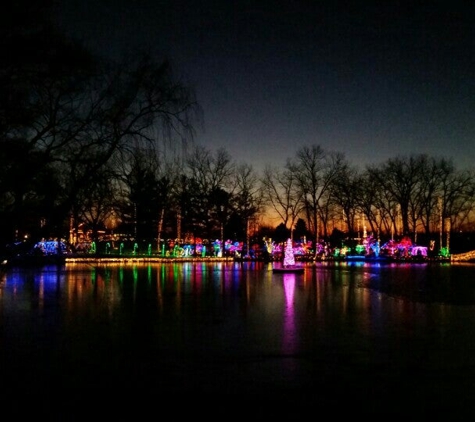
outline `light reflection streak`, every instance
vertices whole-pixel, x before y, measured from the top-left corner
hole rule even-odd
[[[283,333],[283,351],[285,355],[290,355],[295,352],[297,336],[295,325],[294,296],[295,289],[296,275],[292,273],[285,273],[283,276],[283,280],[285,299],[285,306]]]

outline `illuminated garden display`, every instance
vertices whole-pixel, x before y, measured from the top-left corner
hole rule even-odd
[[[64,241],[52,240],[42,240],[34,245],[33,253],[45,255],[63,255],[69,252],[69,249]]]
[[[405,236],[399,241],[392,239],[381,245],[379,239],[375,239],[371,236],[368,236],[353,246],[344,245],[340,248],[333,248],[332,258],[337,259],[381,259],[404,260],[415,260],[428,259],[431,257],[436,257],[435,251],[429,247],[414,244],[409,237]],[[449,257],[448,253],[445,255],[441,252],[438,257],[445,258]]]
[[[433,240],[428,247],[415,244],[406,236],[398,240],[392,239],[384,243],[370,234],[363,238],[342,240],[340,247],[331,247],[330,242],[319,242],[314,247],[312,242],[302,238],[296,241],[288,238],[286,242],[277,242],[269,238],[263,238],[261,242],[254,242],[248,248],[244,243],[228,239],[223,242],[219,239],[207,240],[196,238],[191,242],[183,243],[176,239],[161,240],[159,249],[150,243],[139,243],[131,239],[117,240],[82,242],[73,247],[64,241],[55,239],[42,240],[25,250],[22,242],[16,244],[13,252],[6,255],[11,262],[24,262],[34,256],[35,260],[44,257],[51,261],[54,257],[58,262],[71,261],[81,258],[91,259],[104,259],[108,261],[130,259],[158,260],[163,259],[192,260],[211,259],[243,261],[250,260],[280,262],[283,267],[293,267],[297,261],[302,262],[332,260],[376,260],[409,261],[437,260],[448,261],[452,259],[447,247],[437,251]],[[466,259],[473,259],[471,255]]]
[[[287,272],[296,273],[303,273],[305,268],[301,265],[296,265],[294,253],[294,249],[292,239],[288,238],[286,243],[283,260],[281,266],[273,266],[273,272],[280,273],[289,273]]]

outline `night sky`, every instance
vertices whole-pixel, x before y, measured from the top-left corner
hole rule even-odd
[[[195,142],[212,150],[223,147],[240,163],[249,163],[258,171],[268,164],[280,166],[302,146],[319,145],[329,151],[343,152],[351,163],[362,168],[367,164],[378,164],[389,158],[424,153],[434,157],[452,159],[458,169],[475,168],[475,12],[454,2],[442,2],[444,7],[425,2],[351,2],[343,7],[339,1],[186,1],[64,0],[59,7],[60,23],[70,34],[81,39],[94,51],[118,57],[124,52],[147,49],[170,60],[178,77],[194,89],[204,113],[204,129],[198,129]]]

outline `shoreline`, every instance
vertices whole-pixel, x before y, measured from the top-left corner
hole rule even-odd
[[[19,256],[4,260],[1,264],[1,268],[28,267],[50,265],[54,265],[97,264],[153,264],[176,263],[194,263],[233,262],[238,263],[257,262],[268,263],[281,262],[277,259],[245,258],[228,256],[224,257],[211,256],[199,257],[194,256],[178,257],[167,256],[129,255],[120,256],[116,255],[96,255],[92,256],[70,255],[55,255],[37,256],[31,255]],[[453,263],[451,262],[468,263],[475,263],[475,250],[473,251],[451,255],[446,258],[436,257],[420,259],[383,257],[378,258],[361,256],[361,257],[319,257],[311,257],[295,260],[301,263],[311,264],[326,263],[390,263]]]

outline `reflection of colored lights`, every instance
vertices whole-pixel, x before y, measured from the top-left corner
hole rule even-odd
[[[177,265],[173,265],[173,279],[176,281],[181,273],[181,266]]]
[[[283,352],[286,354],[290,354],[294,353],[296,345],[297,337],[296,329],[295,325],[294,304],[295,278],[295,274],[291,273],[283,274],[283,280],[286,305],[284,316],[283,333]]]
[[[284,287],[285,294],[286,298],[286,303],[288,307],[291,307],[293,303],[294,294],[295,286],[295,274],[291,273],[287,273],[283,275]]]

